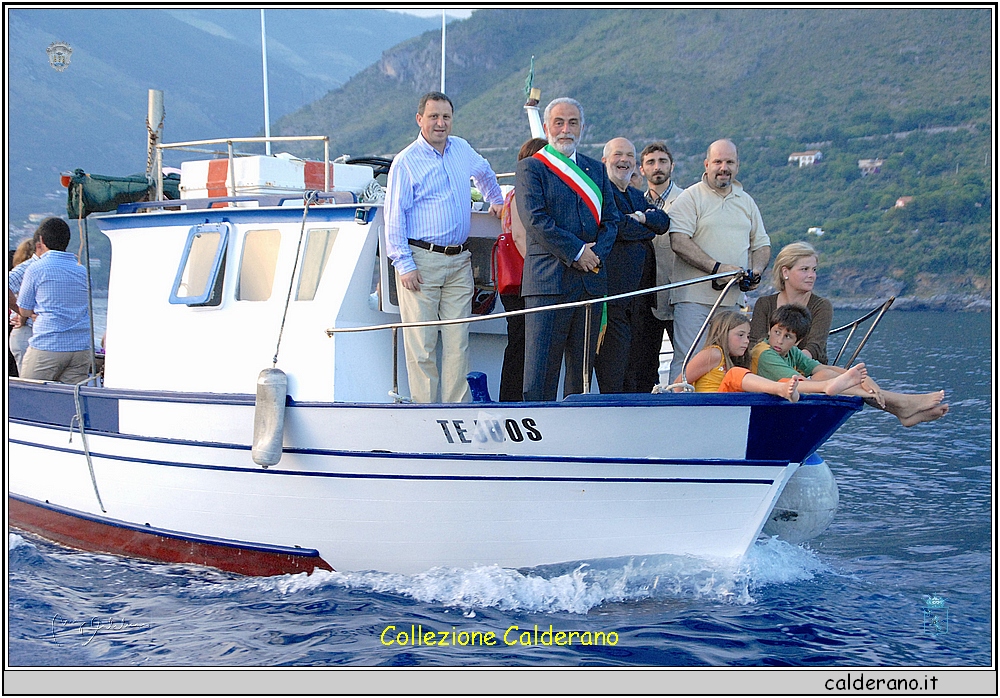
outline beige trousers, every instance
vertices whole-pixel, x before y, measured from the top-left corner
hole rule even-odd
[[[90,375],[91,361],[91,350],[85,350],[70,352],[60,352],[41,350],[29,346],[22,360],[22,370],[20,377],[30,379],[54,381],[73,384],[83,381]]]
[[[440,402],[470,402],[471,395],[466,378],[469,365],[468,344],[469,324],[463,323],[448,326],[404,329],[403,334],[410,395],[414,403],[437,403],[440,387]],[[470,317],[474,283],[471,262],[471,252],[465,251],[457,255],[448,255],[411,246],[410,249],[423,281],[420,291],[414,292],[403,288],[397,271],[397,293],[402,320],[407,322]],[[442,349],[442,367],[439,375],[436,358],[437,345],[440,334]]]

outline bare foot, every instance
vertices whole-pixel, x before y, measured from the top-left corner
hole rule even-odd
[[[907,427],[913,424],[906,424],[919,414],[933,409],[942,403],[944,396],[944,390],[920,394],[908,394],[883,391],[885,399],[885,410],[893,414]],[[916,423],[929,420],[923,419],[912,423]],[[935,419],[943,415],[938,415]]]
[[[864,363],[859,363],[835,378],[828,380],[824,391],[826,395],[831,396],[837,395],[851,388],[858,386],[867,374]]]
[[[901,424],[905,427],[910,427],[922,422],[927,422],[936,420],[944,416],[949,410],[949,404],[939,404],[934,407],[918,412],[905,419],[900,418]]]
[[[802,380],[802,376],[796,375],[791,378],[786,382],[782,383],[784,389],[782,391],[781,396],[793,403],[798,402],[800,395],[798,388],[798,383]]]

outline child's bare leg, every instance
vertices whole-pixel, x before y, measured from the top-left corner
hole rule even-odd
[[[764,393],[784,398],[792,402],[797,402],[799,398],[799,392],[797,388],[802,377],[797,375],[787,380],[773,381],[751,373],[746,373],[742,379],[741,388],[744,392]]]
[[[800,394],[826,394],[826,390],[830,380],[819,380],[803,378],[797,383],[797,389]]]
[[[824,390],[825,394],[829,396],[837,395],[845,391],[860,385],[867,373],[864,363],[859,363],[839,375],[836,378],[824,381],[825,385]]]
[[[919,423],[938,419],[948,412],[948,404],[942,404],[944,396],[944,390],[922,394],[908,394],[883,391],[885,399],[885,405],[883,409],[897,417],[903,426],[909,427]]]

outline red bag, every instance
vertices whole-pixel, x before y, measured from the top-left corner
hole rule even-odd
[[[500,295],[520,295],[521,282],[523,270],[524,260],[517,248],[510,233],[504,232],[497,237],[492,252],[491,274],[495,288]]]

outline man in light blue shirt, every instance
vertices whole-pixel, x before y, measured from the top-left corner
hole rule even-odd
[[[21,378],[77,383],[87,378],[91,367],[93,350],[90,329],[87,274],[74,255],[66,251],[70,240],[70,227],[61,219],[53,217],[43,220],[39,227],[40,239],[39,260],[31,265],[24,273],[17,300],[20,315],[25,318],[34,317],[33,333],[23,359]]]
[[[491,166],[465,140],[451,136],[453,105],[445,93],[431,92],[421,98],[416,116],[421,135],[395,157],[389,172],[385,204],[387,253],[396,270],[397,293],[403,322],[464,318],[470,316],[474,285],[471,256],[467,243],[471,224],[470,178],[474,179],[494,215],[499,217],[504,199]],[[405,328],[403,333],[410,395],[413,402],[428,403],[437,401],[440,386],[440,402],[466,402],[472,398],[465,378],[468,371],[468,323],[426,328]],[[442,370],[438,373],[436,353],[439,330],[442,344]]]

